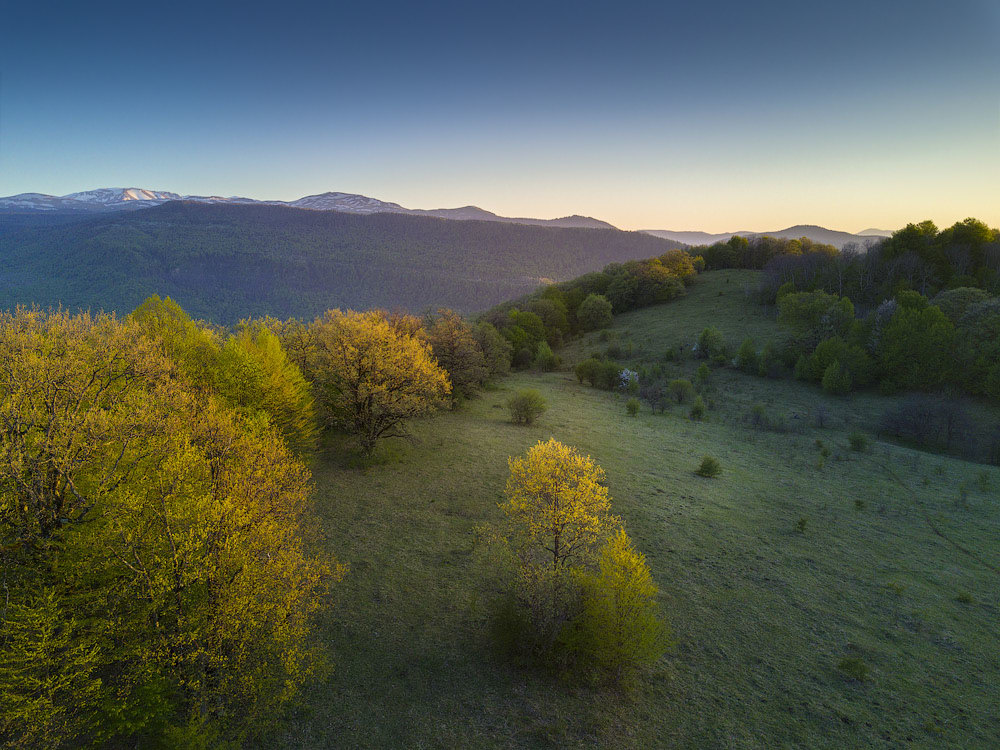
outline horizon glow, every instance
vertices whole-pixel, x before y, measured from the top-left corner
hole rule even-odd
[[[278,9],[192,5],[10,8],[0,29],[0,196],[31,191],[59,195],[102,187],[135,187],[189,194],[288,200],[329,191],[361,194],[409,207],[429,209],[473,204],[502,215],[548,218],[586,214],[628,230],[773,231],[801,223],[849,231],[895,228],[928,218],[943,228],[970,215],[1000,226],[1000,9],[988,0],[965,0],[948,5],[894,0],[875,7],[856,1],[816,8],[788,2],[699,6],[674,3],[439,5],[431,9],[391,3],[374,8],[291,3]]]

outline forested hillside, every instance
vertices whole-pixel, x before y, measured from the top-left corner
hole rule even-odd
[[[420,310],[444,305],[465,312],[480,310],[535,289],[543,280],[565,280],[611,263],[659,255],[678,244],[639,233],[613,230],[544,227],[387,214],[364,215],[306,211],[274,206],[208,205],[177,202],[129,214],[79,218],[0,215],[0,308],[23,304],[52,305],[128,312],[153,292],[179,300],[194,316],[226,324],[251,315],[311,317],[330,307]]]

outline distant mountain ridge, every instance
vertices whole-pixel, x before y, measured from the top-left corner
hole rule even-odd
[[[141,210],[0,212],[0,310],[18,305],[58,306],[128,313],[152,293],[177,299],[192,315],[227,324],[256,315],[312,317],[331,307],[403,309],[416,313],[444,306],[469,314],[532,292],[541,284],[567,280],[612,264],[658,256],[681,244],[649,235],[612,229],[530,225],[506,221],[448,220],[432,216],[375,210],[361,202],[355,211],[313,210],[254,202],[168,200]]]
[[[866,241],[889,236],[893,233],[887,230],[867,229],[856,234],[829,229],[815,225],[797,225],[781,230],[761,232],[741,231],[716,234],[694,231],[652,230],[640,230],[651,235],[684,243],[690,245],[708,245],[729,240],[732,236],[742,236],[746,237],[763,236],[791,239],[807,237],[814,242],[829,244],[842,249],[847,244],[853,242],[863,247]]]
[[[397,204],[357,194],[332,191],[303,197],[293,201],[279,201],[259,200],[237,196],[230,197],[183,195],[173,192],[130,187],[126,188],[102,188],[59,196],[36,193],[26,193],[0,198],[0,211],[35,212],[99,212],[128,210],[151,207],[172,201],[188,201],[197,203],[274,205],[321,211],[335,211],[358,214],[395,213],[435,217],[456,220],[475,220],[557,227],[617,229],[612,224],[594,218],[576,215],[553,219],[505,217],[472,205],[458,208],[426,209],[409,209]]]

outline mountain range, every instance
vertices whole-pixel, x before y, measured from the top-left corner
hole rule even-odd
[[[352,193],[330,192],[306,196],[293,201],[259,200],[237,196],[232,197],[184,195],[172,192],[137,188],[101,188],[61,196],[33,193],[26,193],[0,198],[0,212],[59,213],[124,211],[151,207],[174,201],[214,204],[244,204],[281,206],[322,211],[336,211],[355,214],[390,213],[468,221],[486,221],[557,227],[615,229],[612,224],[591,217],[576,215],[553,219],[502,216],[473,205],[458,208],[410,209],[399,204]],[[854,234],[813,225],[797,225],[785,229],[763,232],[742,231],[716,234],[697,231],[641,230],[648,234],[688,245],[704,245],[727,240],[735,235],[750,237],[762,235],[794,239],[806,236],[813,241],[842,248],[853,241],[863,248],[866,242],[892,234],[889,230],[870,229]]]
[[[616,229],[612,224],[589,217],[576,215],[553,219],[519,218],[505,217],[475,206],[435,209],[408,209],[398,204],[352,193],[330,192],[307,196],[291,201],[259,200],[237,196],[232,197],[184,195],[167,191],[133,188],[102,188],[59,196],[37,193],[26,193],[0,198],[0,211],[33,212],[88,212],[95,213],[146,208],[173,201],[182,201],[213,204],[244,204],[273,205],[324,211],[336,211],[357,214],[392,213],[426,216],[457,220],[474,220],[561,227]]]

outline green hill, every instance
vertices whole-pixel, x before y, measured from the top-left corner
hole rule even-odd
[[[311,317],[331,307],[406,309],[415,312],[430,307],[447,306],[463,312],[478,311],[535,289],[541,282],[566,280],[610,263],[659,255],[680,244],[637,233],[611,229],[567,228],[482,221],[460,221],[386,213],[362,215],[271,206],[217,205],[175,202],[140,211],[98,216],[49,216],[0,214],[0,307],[36,304],[128,312],[153,293],[174,298],[193,316],[227,324],[248,316]]]
[[[458,409],[415,424],[415,440],[385,445],[380,463],[364,471],[347,466],[332,441],[313,468],[328,547],[353,566],[323,627],[335,671],[273,737],[277,747],[760,747],[988,747],[1000,734],[1000,666],[996,658],[999,470],[879,441],[872,428],[893,398],[864,394],[839,399],[801,382],[750,377],[731,369],[714,369],[704,393],[710,408],[704,423],[687,419],[688,404],[628,418],[624,396],[582,386],[566,371],[516,375]],[[570,687],[551,677],[515,668],[493,654],[485,628],[473,548],[475,527],[498,518],[508,458],[551,436],[592,456],[606,471],[614,508],[647,558],[678,643],[632,694]],[[761,343],[784,335],[764,309],[746,301],[742,288],[755,282],[755,272],[729,271],[701,275],[684,299],[618,316],[610,335],[591,334],[562,351],[569,364],[613,340],[633,342],[633,362],[652,361],[668,346],[690,344],[705,325],[715,325],[733,346],[749,333]],[[530,429],[510,424],[503,403],[522,387],[537,388],[550,403],[547,413]],[[755,404],[787,421],[785,432],[754,428],[744,419]],[[706,453],[721,460],[722,475],[704,480],[692,473]],[[700,362],[689,357],[666,364],[676,377],[692,377]],[[852,430],[863,430],[871,444],[865,452],[851,451],[848,437]],[[860,682],[839,667],[861,662],[869,671]],[[819,406],[826,410],[825,428],[816,426]]]

